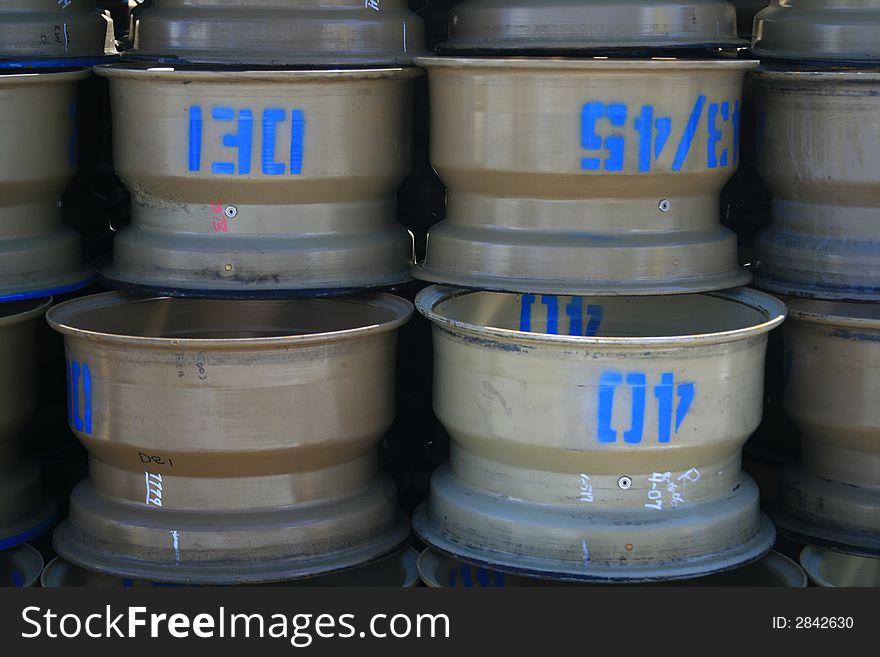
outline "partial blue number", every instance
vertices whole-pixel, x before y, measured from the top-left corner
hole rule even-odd
[[[559,297],[555,295],[534,295],[528,294],[522,296],[520,312],[520,330],[526,332],[532,332],[534,312],[540,312],[547,323],[543,333],[556,335],[560,334],[560,306],[564,307],[567,318],[567,335],[574,336],[597,336],[604,314],[603,306],[591,304],[584,306],[584,300],[580,297]],[[569,299],[567,303],[563,303],[565,299]]]
[[[619,371],[609,370],[602,373],[599,383],[598,396],[597,439],[600,443],[617,443],[619,430],[613,427],[614,408],[617,389],[625,383],[631,390],[630,425],[623,432],[623,442],[630,444],[642,444],[645,427],[645,415],[647,400],[647,375],[642,372],[630,372],[625,375]],[[673,372],[662,373],[660,382],[653,386],[653,392],[658,405],[657,443],[669,443],[673,432],[677,434],[693,403],[696,385],[692,382],[675,383]],[[673,408],[675,417],[673,422]]]
[[[89,365],[72,360],[67,360],[68,400],[68,423],[74,430],[88,434],[92,434],[92,381]]]
[[[647,105],[642,107],[639,117],[634,120],[634,128],[639,134],[639,172],[651,172],[652,163],[660,157],[671,133],[672,122],[670,117],[654,118],[655,111],[653,106]]]
[[[625,135],[616,132],[602,139],[596,132],[597,122],[602,119],[606,119],[613,127],[622,127],[626,124],[627,112],[627,106],[622,103],[613,103],[606,105],[600,102],[588,102],[583,106],[581,114],[581,141],[583,149],[595,151],[604,147],[607,152],[604,162],[604,171],[622,171],[624,167]],[[581,167],[585,170],[601,170],[603,161],[598,157],[582,158]]]
[[[452,588],[460,586],[466,588],[481,587],[485,588],[494,587],[505,587],[505,574],[502,572],[490,571],[481,567],[472,567],[462,563],[457,569],[451,569],[448,574],[448,586]]]

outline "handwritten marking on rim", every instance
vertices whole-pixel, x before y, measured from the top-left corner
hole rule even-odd
[[[594,503],[593,487],[589,476],[585,474],[580,474],[580,501],[588,503]]]
[[[586,539],[582,539],[582,555],[584,566],[589,566],[590,556],[588,545]]]
[[[146,491],[145,503],[149,506],[163,507],[163,480],[161,474],[153,474],[148,472],[144,472],[145,477]]]
[[[226,213],[222,202],[219,198],[215,203],[211,203],[210,207],[212,215],[212,226],[214,233],[228,233],[228,228],[227,213]]]
[[[172,545],[175,556],[175,560],[176,564],[180,565],[180,549],[179,532],[176,530],[171,530],[170,532],[172,540]]]

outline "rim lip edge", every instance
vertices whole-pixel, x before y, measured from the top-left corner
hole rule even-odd
[[[521,56],[505,58],[499,57],[430,56],[414,58],[414,65],[430,70],[434,68],[474,69],[486,68],[503,72],[537,70],[544,71],[556,69],[563,71],[598,71],[619,72],[661,69],[679,70],[685,72],[701,70],[716,71],[720,69],[729,69],[733,71],[745,71],[757,68],[761,62],[756,59],[743,60],[733,59],[703,60],[676,58],[649,59],[627,58],[606,58],[602,59],[546,56],[529,58]]]
[[[44,70],[29,72],[22,69],[7,69],[16,71],[12,73],[0,73],[0,88],[17,86],[47,84],[67,82],[78,82],[89,78],[92,74],[93,69],[89,67],[73,66],[77,70],[63,71]],[[13,80],[14,82],[8,85],[4,84],[4,80]]]
[[[803,306],[814,307],[826,304],[833,306],[853,306],[878,307],[876,303],[827,299],[794,298],[785,302],[788,310],[788,317],[794,322],[801,322],[814,325],[827,326],[835,328],[850,328],[871,331],[880,331],[880,312],[876,318],[858,317],[833,312],[825,313],[800,307]]]
[[[10,304],[19,303],[27,304],[31,303],[36,305],[28,309],[12,315],[0,316],[0,328],[17,324],[23,322],[38,319],[49,311],[54,303],[54,299],[51,295],[47,297],[37,297],[33,299],[28,299],[16,300],[5,302]]]
[[[226,83],[230,82],[253,83],[304,82],[374,80],[403,80],[419,77],[424,71],[414,66],[380,66],[359,68],[341,66],[324,69],[281,67],[247,70],[223,70],[224,66],[238,69],[240,65],[222,64],[201,65],[184,63],[156,62],[126,62],[98,65],[92,69],[97,76],[113,80],[140,80],[151,79],[166,82]],[[243,66],[260,66],[255,64],[247,64]]]
[[[316,333],[281,336],[245,338],[177,338],[131,335],[88,330],[76,327],[73,320],[82,312],[108,308],[116,305],[164,300],[185,301],[174,297],[165,296],[139,297],[119,292],[106,292],[67,301],[52,307],[46,315],[47,322],[56,331],[67,337],[82,339],[116,345],[158,349],[205,348],[221,350],[256,349],[275,347],[294,347],[361,338],[375,334],[393,331],[410,321],[414,313],[413,303],[389,292],[358,297],[277,300],[271,303],[296,303],[304,301],[363,303],[372,307],[389,311],[395,315],[393,319],[377,324],[360,325],[354,328]],[[186,299],[190,302],[213,303],[220,300],[196,299]],[[246,300],[238,300],[233,303],[251,303]]]
[[[673,564],[667,563],[650,566],[641,566],[635,574],[631,568],[625,576],[620,575],[621,571],[603,565],[603,574],[583,576],[566,567],[559,569],[559,562],[542,558],[532,560],[530,565],[497,560],[493,562],[485,556],[485,549],[456,543],[447,533],[439,529],[433,534],[428,529],[431,524],[426,501],[419,506],[413,516],[413,532],[432,550],[462,562],[476,566],[520,576],[558,580],[566,582],[599,584],[669,582],[674,585],[676,581],[706,576],[734,570],[755,563],[771,552],[776,539],[776,529],[764,512],[759,512],[759,521],[755,534],[748,543],[729,549],[720,556],[716,554],[707,557],[708,562],[717,566],[702,572],[694,572],[686,567],[693,560],[687,559]],[[666,573],[663,577],[652,576],[642,571],[659,571]],[[445,548],[454,543],[460,552],[449,551]],[[750,556],[741,559],[732,555],[745,553]],[[732,558],[739,562],[734,565],[729,565]],[[540,562],[541,568],[533,567]]]
[[[809,544],[803,547],[798,556],[798,561],[801,567],[811,581],[820,587],[829,588],[850,588],[851,586],[835,583],[822,575],[819,566],[822,561],[830,556],[842,556],[857,559],[880,559],[876,557],[871,557],[867,555],[853,554],[842,551],[815,545]]]
[[[549,347],[582,347],[586,346],[619,348],[648,346],[652,348],[667,347],[677,348],[731,342],[768,333],[782,324],[786,316],[786,309],[783,302],[769,294],[743,287],[720,291],[699,293],[699,296],[709,296],[740,304],[764,315],[765,321],[744,328],[718,332],[671,336],[570,336],[528,332],[484,326],[452,319],[440,314],[436,309],[440,304],[466,294],[482,294],[487,292],[436,285],[432,285],[419,292],[415,300],[416,309],[434,324],[458,335],[462,334],[473,335],[479,338]],[[511,296],[519,296],[514,293],[488,292],[488,294],[505,294]],[[643,299],[652,297],[610,297],[618,299],[624,298]],[[686,297],[692,295],[662,295],[673,297]]]
[[[765,564],[769,572],[777,575],[785,581],[784,587],[791,588],[803,588],[808,586],[809,578],[803,567],[794,560],[779,552],[771,549],[765,556],[750,564],[743,566]],[[445,588],[439,578],[443,557],[458,563],[464,563],[429,546],[419,553],[418,564],[419,577],[428,587],[437,588]],[[736,572],[735,569],[729,572]]]
[[[830,80],[844,82],[851,82],[874,83],[880,82],[880,71],[875,68],[860,70],[853,70],[851,66],[848,70],[830,70],[812,69],[806,66],[802,69],[785,70],[771,69],[762,66],[751,73],[756,83],[785,83],[796,84],[811,80]],[[874,65],[880,64],[880,61],[875,61]],[[833,63],[832,59],[829,63]]]
[[[30,588],[41,582],[43,573],[47,567],[46,562],[39,550],[29,543],[25,542],[8,549],[9,553],[17,549],[24,552],[29,556],[25,558],[34,558],[34,565],[39,564],[38,572],[34,575],[32,570],[26,574],[33,575],[17,588]]]

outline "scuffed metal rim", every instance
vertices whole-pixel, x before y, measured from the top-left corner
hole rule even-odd
[[[25,543],[10,549],[9,552],[17,552],[20,557],[19,561],[23,561],[26,568],[24,572],[25,578],[22,583],[17,585],[20,588],[28,588],[34,586],[41,578],[45,562],[39,551],[31,545]]]
[[[799,555],[799,562],[811,581],[820,587],[837,587],[837,585],[830,582],[821,576],[820,564],[827,554],[830,551],[813,545],[807,545],[801,551]]]
[[[365,336],[394,330],[409,321],[414,311],[413,305],[407,300],[387,293],[357,297],[320,299],[320,303],[357,303],[392,312],[395,316],[392,320],[338,331],[285,336],[245,338],[171,338],[123,335],[83,329],[74,325],[79,314],[118,305],[133,303],[145,303],[171,299],[173,297],[138,297],[118,292],[109,292],[79,298],[54,306],[47,314],[47,321],[53,329],[65,335],[90,340],[96,340],[118,345],[174,349],[184,346],[213,349],[260,349],[270,347],[293,347],[333,341],[360,338]],[[296,299],[288,303],[297,303]]]
[[[40,298],[13,301],[5,303],[16,303],[32,306],[12,315],[0,314],[0,327],[6,326],[40,317],[45,314],[52,305],[53,301],[52,297],[44,297]],[[0,312],[3,312],[3,306],[0,306]]]
[[[441,554],[429,547],[424,549],[419,553],[417,563],[419,577],[426,586],[433,588],[442,588],[443,586],[439,580],[439,571]]]
[[[769,569],[778,574],[786,581],[786,587],[791,588],[804,588],[808,586],[808,577],[805,571],[792,559],[772,549],[763,559],[766,561]]]
[[[0,527],[0,550],[10,549],[39,537],[45,533],[55,525],[59,518],[59,511],[55,503],[46,498],[39,510],[24,520],[11,525]]]
[[[401,585],[402,588],[413,588],[419,583],[420,579],[418,567],[419,552],[412,546],[407,546],[394,558],[399,558],[405,574],[404,581]]]
[[[471,547],[455,541],[433,527],[427,515],[426,508],[427,503],[422,503],[413,515],[413,528],[418,537],[437,551],[464,562],[489,569],[527,577],[565,581],[578,581],[603,583],[626,582],[632,583],[668,581],[694,578],[732,570],[751,564],[764,556],[771,550],[776,538],[776,530],[766,514],[760,513],[760,525],[754,537],[747,543],[735,546],[724,552],[701,559],[686,559],[659,564],[619,567],[598,566],[592,565],[589,573],[571,568],[552,560],[530,558],[524,556],[511,560],[510,555]],[[497,555],[495,561],[486,557],[491,554]]]
[[[806,522],[785,513],[777,508],[772,508],[767,511],[780,533],[800,543],[815,545],[833,551],[860,556],[880,558],[880,537],[869,536],[866,532],[858,533],[848,533],[845,528],[835,527],[829,527],[811,522]]]
[[[76,282],[58,284],[57,278],[49,287],[40,286],[39,288],[25,291],[5,291],[0,287],[0,303],[29,300],[33,299],[60,296],[83,289],[95,281],[96,276],[89,266],[84,267],[85,274],[77,274]],[[63,280],[70,280],[69,276]]]
[[[710,292],[745,286],[751,283],[753,276],[747,268],[738,266],[726,273],[708,276],[703,275],[686,278],[669,277],[650,282],[580,283],[568,280],[550,280],[488,276],[484,274],[462,274],[428,266],[425,260],[413,266],[412,271],[413,277],[422,281],[478,291],[493,291],[498,292],[608,297],[673,295]]]
[[[478,69],[482,68],[511,70],[588,70],[611,71],[644,70],[668,72],[672,70],[694,71],[701,70],[718,70],[722,68],[737,70],[749,70],[759,67],[759,60],[696,60],[660,57],[648,59],[611,59],[604,57],[587,58],[541,57],[532,58],[518,57],[505,58],[493,57],[489,58],[473,57],[418,57],[414,60],[416,65],[428,68],[455,68]]]
[[[775,551],[771,550],[762,558],[752,563],[756,564],[762,562],[769,571],[780,576],[786,582],[785,586],[791,588],[805,588],[808,584],[807,573],[793,560]],[[419,576],[425,585],[434,588],[441,588],[445,586],[440,582],[439,573],[441,554],[431,548],[426,548],[418,556],[418,568]],[[712,586],[711,582],[707,586]]]
[[[752,73],[756,81],[766,80],[776,82],[788,82],[800,84],[806,81],[814,80],[824,83],[835,81],[842,82],[852,82],[875,83],[880,82],[880,70],[777,70],[761,67]]]
[[[0,87],[45,84],[79,81],[86,79],[92,75],[92,69],[88,68],[70,71],[40,71],[26,72],[15,69],[15,72],[6,72],[0,71]]]
[[[533,53],[546,57],[575,55],[581,52],[584,57],[602,56],[599,53],[631,53],[635,51],[694,51],[715,50],[728,52],[748,48],[750,41],[745,38],[734,38],[712,42],[703,40],[683,41],[647,38],[643,40],[636,39],[619,41],[614,43],[599,40],[585,41],[574,38],[555,40],[546,38],[530,39],[532,38],[502,37],[494,43],[501,45],[488,45],[488,41],[480,41],[460,39],[441,42],[434,48],[437,54],[456,56],[472,55],[499,56],[509,53],[518,56]]]
[[[139,50],[123,50],[117,60],[134,64],[150,62],[155,66],[162,62],[169,65],[191,66],[285,68],[294,68],[298,67],[322,69],[335,68],[349,68],[406,67],[411,66],[414,58],[420,56],[429,56],[432,52],[424,47],[413,51],[391,51],[373,56],[344,54],[329,56],[319,52],[297,56],[272,58],[242,57],[233,55],[226,57],[216,53],[196,53],[189,51],[184,55],[159,52],[149,53]]]
[[[412,282],[412,278],[401,278],[378,284],[367,284],[355,287],[293,288],[247,288],[243,289],[229,288],[206,289],[193,287],[187,288],[168,285],[162,286],[150,284],[141,284],[124,279],[114,277],[113,267],[111,265],[98,272],[97,280],[108,288],[143,296],[169,297],[201,299],[250,300],[291,300],[311,298],[327,298],[351,296],[384,292],[391,292]]]
[[[814,286],[810,287],[800,286],[793,281],[784,280],[765,274],[762,267],[754,267],[754,287],[776,295],[815,300],[821,300],[845,302],[875,302],[880,301],[880,287],[873,291],[871,287],[863,293],[857,292],[850,289]]]
[[[294,68],[241,70],[237,67],[224,69],[216,67],[212,70],[206,70],[202,67],[194,68],[177,66],[173,64],[140,64],[128,63],[97,66],[92,70],[99,76],[114,79],[163,80],[163,81],[188,80],[203,82],[290,82],[315,80],[325,82],[337,80],[342,81],[408,78],[417,77],[423,73],[420,69],[409,67],[341,68],[322,69],[298,69]]]
[[[337,552],[304,559],[291,558],[232,564],[208,562],[202,565],[191,564],[180,566],[128,558],[122,551],[114,551],[112,546],[107,546],[107,551],[95,550],[80,543],[76,538],[77,531],[68,519],[62,522],[53,534],[53,546],[57,553],[72,564],[97,572],[116,576],[149,581],[209,585],[254,584],[298,580],[345,572],[389,556],[399,550],[409,540],[411,532],[408,519],[401,513],[394,527],[372,542],[343,552]]]
[[[420,579],[418,567],[418,552],[410,545],[395,553],[371,563],[352,569],[353,570],[366,570],[378,566],[384,566],[384,562],[393,560],[397,562],[402,571],[403,579],[398,585],[402,588],[411,588],[417,585]],[[41,586],[45,588],[57,588],[65,586],[63,580],[67,573],[67,569],[71,567],[80,568],[62,558],[58,555],[46,565],[39,577]],[[388,586],[399,586],[394,583],[389,583]]]
[[[452,332],[539,345],[584,347],[589,346],[625,347],[630,346],[677,347],[723,343],[757,336],[768,332],[780,325],[785,320],[786,312],[785,305],[773,296],[748,288],[737,288],[733,290],[703,293],[699,295],[719,298],[744,305],[763,314],[767,318],[764,322],[746,328],[713,333],[675,336],[642,337],[620,336],[571,336],[537,333],[483,326],[451,319],[437,312],[437,306],[458,296],[484,293],[474,290],[466,290],[435,285],[424,289],[416,297],[415,302],[417,310],[428,319]],[[492,292],[492,294],[514,294],[508,293]]]
[[[785,301],[789,317],[795,320],[824,325],[880,331],[880,306],[875,303],[850,301],[807,299],[791,299]],[[858,308],[874,312],[875,317],[861,317],[854,313],[846,313],[846,309],[854,310]]]
[[[821,574],[821,570],[820,566],[825,559],[831,556],[841,556],[850,557],[855,559],[872,558],[877,558],[870,555],[858,554],[830,548],[821,547],[814,545],[806,545],[799,554],[799,562],[811,581],[820,587],[837,587],[842,586],[824,578]]]

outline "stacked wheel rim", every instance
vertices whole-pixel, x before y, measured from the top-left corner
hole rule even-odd
[[[350,66],[401,65],[411,63],[414,56],[424,53],[424,26],[421,18],[409,10],[405,0],[337,0],[265,0],[259,3],[224,0],[154,0],[133,10],[132,19],[132,47],[127,56],[216,64],[257,64],[267,66],[326,66],[330,64]]]
[[[20,432],[37,407],[36,379],[37,335],[38,324],[51,303],[51,299],[39,299],[0,304],[0,388],[3,393],[0,397],[0,551],[17,546],[46,532],[56,520],[57,510],[43,492],[41,474],[37,465],[22,459]]]
[[[90,452],[90,476],[71,495],[70,516],[55,533],[54,543],[61,557],[91,570],[151,581],[234,583],[295,579],[353,567],[394,551],[410,533],[398,511],[394,485],[376,470],[376,445],[394,417],[393,370],[396,329],[412,315],[411,303],[389,295],[365,298],[263,302],[131,298],[116,292],[79,299],[54,307],[47,316],[52,327],[64,334],[68,361],[71,428]]]
[[[686,578],[730,569],[758,559],[771,548],[776,533],[760,512],[756,485],[740,468],[740,448],[761,420],[765,335],[784,320],[784,305],[765,294],[744,289],[706,295],[592,298],[501,294],[432,287],[419,294],[416,307],[434,323],[435,411],[452,438],[450,463],[433,474],[430,499],[414,516],[415,531],[430,545],[470,562],[503,571],[562,579],[628,581]]]
[[[411,79],[419,73],[413,69],[231,72],[131,66],[99,68],[99,74],[110,78],[116,134],[115,147],[117,170],[133,194],[133,223],[116,234],[113,264],[101,274],[115,286],[161,294],[231,298],[308,296],[349,293],[369,287],[385,287],[407,281],[412,257],[412,238],[395,220],[395,191],[410,168]]]
[[[744,45],[737,36],[735,10],[731,3],[717,0],[694,0],[684,3],[661,0],[548,0],[541,2],[530,0],[466,0],[450,10],[449,39],[438,47],[442,51],[558,51],[678,48]]]
[[[738,266],[735,235],[719,224],[718,195],[737,166],[742,75],[756,64],[743,61],[707,61],[430,58],[417,61],[429,71],[432,108],[432,163],[448,187],[446,219],[430,230],[425,260],[413,272],[420,279],[465,287],[537,293],[650,295],[724,289],[747,283],[751,276]]]
[[[28,74],[0,74],[0,215],[0,301],[42,297],[66,293],[84,287],[92,278],[92,271],[83,263],[79,235],[63,225],[60,209],[61,194],[74,175],[76,164],[76,84],[90,75],[87,71]]]

